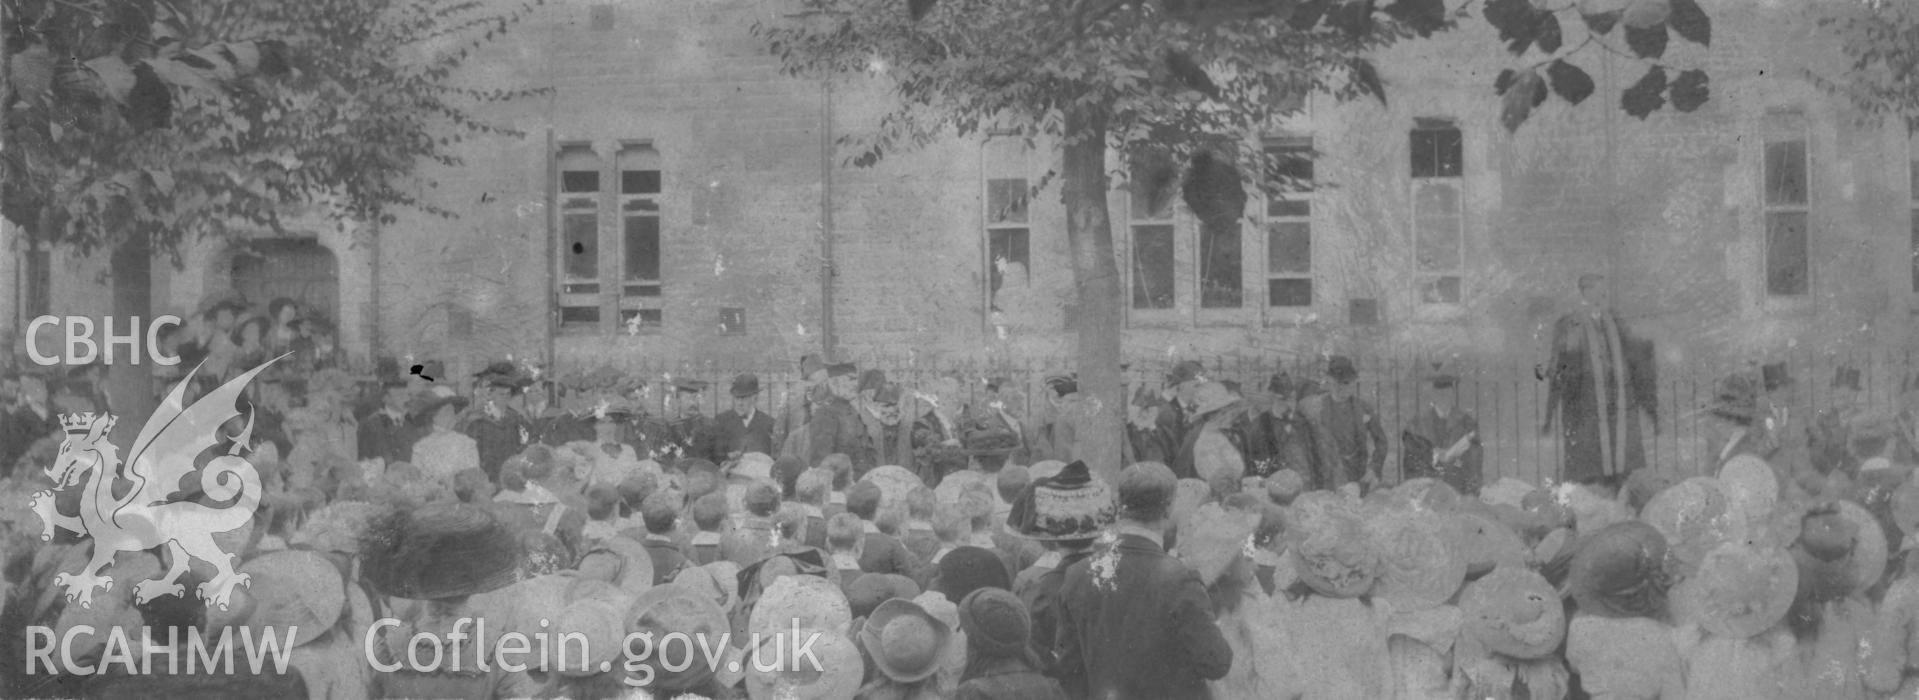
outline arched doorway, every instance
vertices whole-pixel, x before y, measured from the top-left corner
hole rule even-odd
[[[341,320],[338,263],[333,252],[314,238],[260,238],[237,244],[231,252],[231,287],[250,302],[262,307],[274,298],[287,297],[299,303],[304,317],[324,319],[337,327]]]

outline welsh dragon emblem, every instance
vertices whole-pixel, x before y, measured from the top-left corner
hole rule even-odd
[[[198,367],[175,385],[139,433],[124,463],[108,438],[118,418],[109,414],[79,413],[60,417],[66,435],[54,463],[44,470],[56,487],[34,494],[30,506],[43,522],[41,540],[51,540],[56,527],[93,538],[91,560],[80,572],[59,574],[54,583],[65,587],[66,599],[91,608],[94,589],[111,590],[115,580],[103,572],[119,551],[143,551],[166,544],[169,568],[162,578],[135,583],[136,602],[143,603],[168,595],[184,596],[184,586],[177,582],[195,558],[215,566],[216,576],[198,587],[196,594],[209,605],[227,609],[235,586],[249,584],[249,575],[234,572],[232,555],[219,548],[212,535],[236,529],[250,521],[261,498],[261,484],[253,465],[237,453],[248,448],[254,421],[251,415],[226,454],[213,458],[202,470],[195,467],[196,456],[219,443],[218,428],[239,414],[235,403],[250,381],[284,354],[226,382],[187,407],[184,392],[197,375]],[[77,515],[57,512],[54,492],[83,488]],[[184,479],[195,472],[205,503],[176,499]]]

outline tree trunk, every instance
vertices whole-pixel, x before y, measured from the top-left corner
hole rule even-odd
[[[153,317],[151,301],[152,260],[151,249],[144,236],[135,236],[119,244],[111,256],[112,317],[122,332],[135,316],[141,320],[135,331],[142,342],[132,356],[123,356],[127,348],[116,348],[115,362],[108,369],[108,386],[96,388],[110,398],[121,426],[142,426],[155,406],[151,382],[153,370],[152,358],[147,355],[146,336]],[[130,443],[137,430],[124,427],[115,432],[126,432],[115,437]]]
[[[1077,329],[1077,365],[1079,390],[1089,397],[1094,416],[1076,442],[1075,454],[1097,474],[1112,481],[1121,469],[1125,391],[1120,365],[1122,344],[1121,284],[1115,256],[1108,202],[1109,181],[1106,169],[1106,127],[1103,116],[1093,109],[1073,108],[1065,114],[1062,174],[1062,200],[1067,213],[1067,229],[1078,301],[1072,321]]]

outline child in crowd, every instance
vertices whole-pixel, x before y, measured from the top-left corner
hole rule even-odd
[[[583,531],[583,536],[589,546],[616,536],[620,533],[616,523],[619,511],[619,493],[614,487],[606,485],[597,485],[587,491],[587,522]]]
[[[825,535],[827,514],[825,507],[832,491],[832,475],[830,471],[814,468],[804,472],[796,479],[795,490],[797,500],[805,512],[807,520],[804,534],[805,542],[808,546],[820,549],[826,549]]]
[[[847,513],[861,521],[864,532],[860,563],[862,571],[877,573],[911,575],[916,567],[911,554],[898,539],[881,531],[874,521],[879,509],[882,493],[876,485],[864,481],[853,484],[847,491],[846,502]]]
[[[745,512],[735,528],[726,533],[721,540],[720,557],[744,568],[776,552],[780,542],[773,516],[778,512],[781,503],[779,488],[771,482],[757,482],[747,487],[742,499]]]
[[[725,496],[720,493],[710,492],[694,500],[692,507],[694,524],[697,529],[689,544],[688,557],[700,566],[724,559],[721,551],[722,531],[727,515]]]
[[[908,516],[901,541],[917,560],[924,561],[939,547],[940,541],[936,535],[933,521],[936,503],[936,499],[932,489],[921,486],[913,490],[907,497]]]
[[[833,516],[827,523],[826,539],[830,555],[829,568],[837,572],[840,581],[844,586],[859,578],[864,569],[861,563],[866,542],[865,523],[858,517],[848,512]]]
[[[640,541],[652,558],[654,573],[654,585],[662,585],[672,581],[679,572],[688,566],[689,559],[677,546],[672,536],[679,525],[682,494],[668,490],[660,490],[649,495],[641,502],[640,515],[645,529]]]

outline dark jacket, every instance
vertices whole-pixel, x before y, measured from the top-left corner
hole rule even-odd
[[[381,409],[359,420],[356,433],[358,459],[383,458],[388,465],[397,462],[410,462],[412,457],[412,445],[425,433],[417,425],[405,418],[395,420]]]
[[[911,577],[916,571],[918,564],[913,556],[898,539],[880,532],[871,532],[864,535],[862,543],[862,551],[859,561],[861,570],[868,573],[895,574]]]
[[[763,411],[755,411],[751,419],[744,419],[735,411],[729,410],[719,414],[714,420],[713,427],[715,437],[713,451],[715,455],[707,457],[717,464],[723,463],[730,454],[758,452],[770,456],[778,457],[773,437],[774,429],[774,419]]]
[[[1015,593],[1028,608],[1032,623],[1031,632],[1031,645],[1042,664],[1050,671],[1058,662],[1058,618],[1059,596],[1067,571],[1075,564],[1089,557],[1091,552],[1068,552],[1062,556],[1057,566],[1035,577],[1023,585],[1016,585]]]
[[[627,535],[640,534],[639,540],[648,553],[653,563],[654,573],[653,585],[663,585],[671,582],[676,575],[691,564],[675,543],[668,539],[654,539],[641,533],[632,533]]]
[[[1038,672],[1019,659],[1000,659],[994,661],[960,684],[954,695],[955,700],[1066,700],[1067,696],[1057,681]]]
[[[843,453],[852,459],[857,474],[876,465],[867,431],[854,406],[844,399],[836,397],[816,406],[809,424],[809,443],[806,458],[809,465],[818,465],[823,458],[830,454]]]
[[[1060,593],[1059,634],[1060,661],[1056,674],[1073,697],[1090,697],[1104,700],[1210,698],[1206,682],[1223,678],[1230,669],[1233,653],[1214,618],[1212,605],[1197,572],[1164,551],[1160,545],[1139,535],[1122,535],[1115,544],[1068,568]],[[1092,567],[1118,554],[1112,573],[1095,574]]]
[[[459,431],[475,440],[479,457],[479,467],[493,481],[497,483],[501,467],[507,458],[519,453],[531,438],[531,424],[517,411],[509,408],[502,410],[501,417],[496,419],[480,411],[475,411]]]

